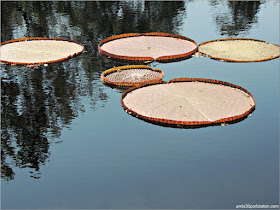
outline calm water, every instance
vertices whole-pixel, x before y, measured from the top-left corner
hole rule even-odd
[[[1,2],[2,29],[1,34],[2,41],[25,37],[41,36],[67,38],[73,39],[85,45],[87,53],[62,63],[36,68],[1,66],[1,96],[2,110],[1,115],[2,139],[1,154],[2,166],[1,199],[3,209],[84,209],[127,209],[161,209],[197,209],[210,208],[234,209],[239,204],[279,204],[279,59],[258,63],[225,63],[202,57],[195,57],[181,62],[165,64],[154,63],[150,66],[164,70],[165,81],[180,77],[196,77],[222,80],[244,87],[252,93],[256,101],[256,109],[250,117],[241,122],[223,127],[219,126],[196,129],[179,129],[157,126],[134,118],[123,111],[120,101],[122,91],[105,87],[100,81],[100,74],[105,70],[114,66],[126,64],[106,60],[99,56],[97,46],[102,39],[114,35],[129,32],[144,32],[159,31],[184,35],[199,43],[214,39],[232,37],[245,37],[259,39],[279,44],[279,1],[247,2],[228,1],[144,2],[125,1],[117,2]]]

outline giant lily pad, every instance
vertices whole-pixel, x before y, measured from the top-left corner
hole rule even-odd
[[[29,38],[25,38],[13,40],[1,43],[1,62],[6,63],[18,65],[24,65],[43,64],[57,62],[65,60],[70,58],[82,52],[84,48],[80,43],[71,40],[54,38],[48,38],[33,37]]]
[[[122,104],[127,113],[144,120],[162,125],[173,126],[203,126],[228,123],[236,122],[241,120],[248,116],[255,108],[255,101],[251,93],[243,88],[230,83],[208,79],[186,78],[176,79],[167,82],[159,82],[156,84],[142,85],[128,89],[122,96]]]
[[[280,51],[279,45],[273,44],[263,41],[254,39],[240,38],[231,38],[229,39],[225,39],[213,40],[201,43],[198,50],[201,54],[217,60],[233,62],[257,62],[270,60],[279,57]]]
[[[154,32],[152,33],[146,33],[142,34],[138,33],[123,34],[107,38],[100,42],[99,46],[99,50],[100,54],[115,59],[122,61],[137,62],[148,62],[152,61],[165,62],[171,62],[185,59],[190,57],[193,53],[197,51],[197,46],[196,42],[186,37],[179,35],[172,34],[166,33]]]
[[[154,69],[149,66],[143,65],[127,65],[129,66],[124,66],[114,67],[105,71],[101,74],[101,81],[106,85],[112,86],[113,87],[126,88],[145,83],[153,83],[162,79],[164,74],[160,69]]]

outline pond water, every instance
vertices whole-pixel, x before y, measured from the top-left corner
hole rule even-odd
[[[178,34],[188,37],[199,43],[210,40],[231,37],[242,37],[253,38],[279,44],[279,0],[242,2],[234,1],[187,1],[183,2],[151,1],[116,1],[102,2],[91,1],[43,2],[1,2],[1,37],[2,41],[26,37],[49,37],[68,38],[82,43],[85,47],[86,52],[76,57],[64,62],[36,68],[1,65],[1,130],[1,157],[2,163],[1,200],[3,209],[146,209],[234,209],[239,204],[279,204],[279,59],[256,63],[229,63],[217,61],[204,57],[195,57],[179,62],[163,64],[157,63],[149,64],[154,68],[158,68],[164,71],[164,81],[184,77],[206,78],[221,80],[241,86],[253,94],[256,101],[256,108],[250,117],[236,124],[195,129],[180,129],[164,127],[151,124],[128,115],[121,106],[120,98],[123,91],[103,86],[99,78],[103,71],[112,67],[127,64],[111,61],[100,57],[97,46],[100,41],[109,36],[130,32],[164,32]]]

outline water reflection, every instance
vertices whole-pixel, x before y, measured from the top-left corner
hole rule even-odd
[[[97,46],[101,40],[112,35],[130,32],[142,32],[159,31],[178,34],[185,14],[185,5],[184,1],[174,2],[163,2],[159,1],[153,2],[136,1],[102,2],[59,1],[53,2],[27,1],[25,2],[1,2],[2,31],[1,36],[2,41],[25,37],[56,37],[73,39],[85,45],[87,53],[65,62],[37,68],[31,68],[2,65],[1,76],[1,99],[2,103],[1,114],[2,134],[1,159],[2,163],[1,167],[2,177],[6,180],[12,180],[15,176],[14,167],[29,168],[33,178],[40,178],[40,167],[45,164],[50,155],[50,145],[59,138],[63,128],[71,125],[73,119],[84,112],[83,101],[89,99],[93,109],[97,108],[100,103],[104,103],[109,99],[99,78],[102,71],[117,65],[124,65],[105,60],[99,56]]]
[[[10,67],[6,66],[2,71],[1,89],[2,101],[2,115],[1,119],[2,129],[2,158],[2,175],[8,179],[12,179],[14,175],[11,169],[13,165],[23,168],[27,167],[32,169],[38,176],[40,167],[50,155],[49,151],[50,143],[60,136],[61,131],[63,127],[70,126],[73,119],[83,112],[82,96],[89,96],[94,109],[99,101],[107,102],[107,96],[104,91],[98,80],[94,79],[90,80],[84,74],[83,70],[79,70],[73,66],[78,64],[74,62],[49,66],[48,68],[39,67],[38,69],[30,69],[23,67]]]
[[[84,112],[83,101],[89,100],[93,110],[108,100],[106,89],[100,81],[100,74],[105,70],[115,66],[127,64],[111,62],[100,57],[97,46],[100,41],[110,36],[130,32],[163,32],[179,34],[186,14],[186,7],[189,2],[179,1],[60,1],[51,2],[45,1],[17,1],[9,2],[1,2],[1,41],[25,37],[55,37],[72,39],[84,44],[87,52],[77,57],[63,63],[31,69],[23,67],[2,66],[1,74],[1,99],[2,105],[1,112],[2,136],[1,157],[2,163],[1,167],[2,177],[7,180],[12,180],[16,176],[13,168],[18,167],[22,168],[27,167],[31,170],[33,178],[40,178],[40,167],[45,164],[50,155],[50,145],[59,138],[63,128],[71,126],[73,119]],[[257,22],[257,15],[261,2],[257,1],[240,2],[234,1],[210,1],[215,17],[215,22],[222,35],[236,36],[249,30],[251,26]]]
[[[219,30],[221,35],[225,35],[230,37],[234,36],[238,36],[247,32],[252,26],[252,25],[257,24],[258,19],[257,18],[257,13],[259,12],[260,6],[263,3],[260,1],[210,1],[210,4],[213,8],[214,21]]]

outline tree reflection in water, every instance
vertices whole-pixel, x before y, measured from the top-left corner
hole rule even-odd
[[[2,66],[1,74],[1,100],[2,104],[1,111],[2,136],[1,153],[2,166],[1,167],[2,177],[7,180],[14,179],[15,174],[13,167],[29,167],[34,178],[40,178],[40,168],[50,155],[50,145],[58,139],[63,128],[71,125],[73,119],[83,112],[83,106],[82,99],[88,98],[93,109],[97,108],[100,103],[104,103],[109,99],[99,79],[102,71],[117,65],[122,65],[101,58],[98,53],[98,43],[103,39],[113,35],[131,32],[156,32],[179,33],[185,15],[188,2],[178,1],[115,1],[100,2],[96,1],[56,1],[52,2],[42,1],[8,2],[1,2],[1,37],[2,41],[25,37],[51,37],[68,38],[82,43],[86,48],[87,52],[78,57],[62,63],[43,66],[37,69],[22,67]],[[236,36],[249,30],[252,24],[257,22],[257,15],[261,2],[257,1],[209,1],[215,11],[215,22],[222,35]],[[226,6],[229,10],[224,10]]]
[[[215,18],[215,22],[219,30],[221,35],[226,35],[230,37],[234,36],[238,36],[247,32],[252,26],[252,25],[257,23],[257,14],[259,10],[262,3],[261,1],[210,1],[210,5],[212,6],[214,12],[213,14]]]
[[[2,65],[1,76],[1,122],[2,126],[1,147],[1,167],[2,177],[6,180],[13,180],[15,175],[13,168],[29,168],[33,178],[40,178],[40,167],[44,165],[50,154],[50,145],[58,139],[63,128],[71,125],[73,119],[84,111],[82,99],[88,98],[94,110],[100,103],[104,103],[109,99],[99,78],[103,70],[110,68],[114,65],[120,65],[99,57],[97,45],[103,39],[113,35],[130,32],[142,32],[159,31],[173,33],[178,33],[185,14],[185,2],[144,2],[133,1],[107,2],[87,1],[83,2],[75,1],[53,2],[27,1],[25,2],[1,2],[2,31],[1,36],[2,41],[25,37],[51,37],[68,38],[80,42],[85,45],[87,52],[78,57],[65,62],[37,68],[19,67]]]

